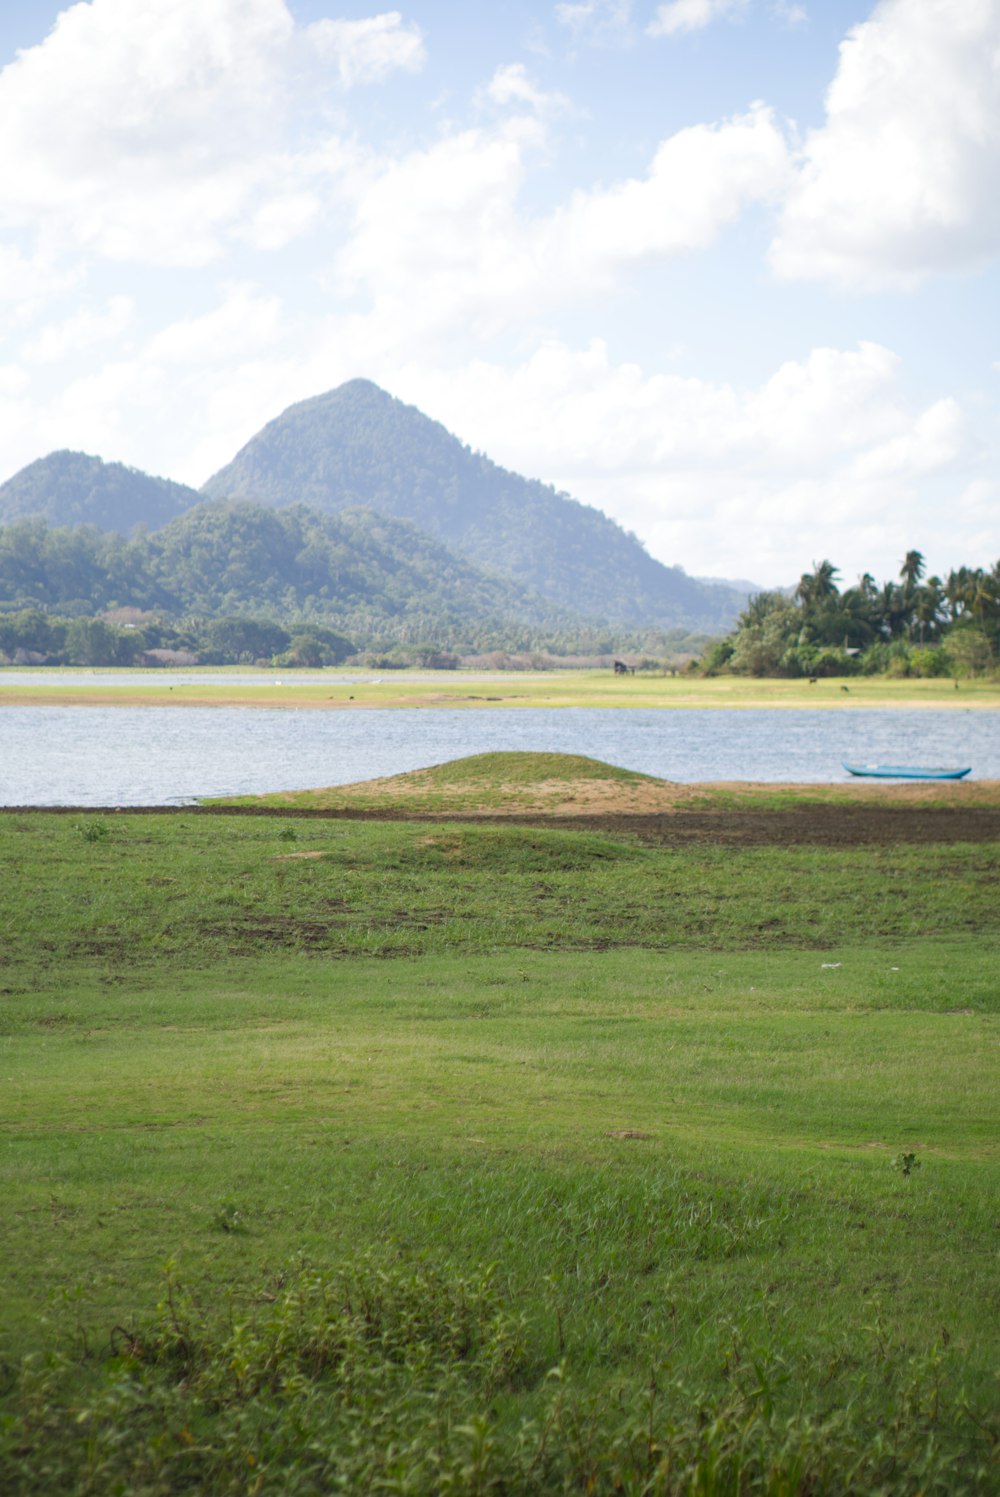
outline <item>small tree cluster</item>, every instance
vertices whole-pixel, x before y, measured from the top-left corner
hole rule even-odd
[[[927,575],[923,553],[910,550],[904,559],[898,579],[878,585],[868,572],[843,592],[838,586],[839,570],[826,559],[802,576],[793,594],[768,590],[751,598],[734,633],[710,647],[702,667],[711,674],[721,670],[756,676],[818,676],[876,672],[923,676],[984,673],[996,668],[1000,644],[1000,561],[990,570],[964,567],[951,571],[945,580]]]

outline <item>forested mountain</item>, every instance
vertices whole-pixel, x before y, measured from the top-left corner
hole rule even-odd
[[[462,444],[441,425],[365,380],[353,380],[333,391],[290,407],[267,426],[203,486],[212,498],[242,498],[281,507],[298,501],[328,514],[359,505],[410,520],[458,552],[577,613],[645,626],[685,625],[711,630],[731,627],[747,596],[723,585],[705,584],[651,558],[638,540],[600,512],[555,491],[552,487],[508,471]]]
[[[39,517],[54,526],[92,525],[99,529],[127,534],[140,524],[156,530],[201,501],[204,496],[188,487],[115,462],[108,463],[84,453],[62,450],[33,462],[0,486],[0,524],[7,524],[25,517]]]
[[[303,607],[337,615],[362,606],[387,619],[417,606],[451,626],[459,619],[512,619],[533,627],[599,621],[645,631],[677,627],[713,633],[732,627],[747,597],[740,589],[695,579],[653,560],[635,538],[603,514],[542,484],[509,472],[466,447],[439,424],[365,380],[354,380],[325,395],[292,406],[262,430],[201,492],[78,452],[60,451],[31,464],[0,487],[0,525],[33,518],[55,528],[30,566],[31,528],[9,542],[24,562],[0,581],[0,603],[28,596],[44,606],[102,607],[131,589],[135,606],[216,612],[226,597],[284,614]],[[266,512],[299,505],[308,537],[268,534]],[[204,495],[212,499],[252,501],[252,512],[206,510]],[[83,524],[110,535],[71,541],[57,531]],[[330,517],[352,513],[341,530],[321,531],[319,515]],[[171,533],[148,547],[137,529]],[[327,556],[334,570],[324,578],[316,559]],[[220,533],[216,550],[206,540],[213,524]],[[419,528],[403,534],[392,527],[401,520]],[[142,543],[130,551],[119,538],[130,536]],[[195,510],[189,524],[171,529]]]
[[[278,619],[317,619],[357,635],[365,644],[375,640],[426,640],[490,648],[494,634],[511,643],[529,643],[534,635],[577,632],[581,620],[525,589],[484,572],[405,522],[357,509],[325,516],[301,506],[278,510],[236,501],[207,501],[190,510],[156,533],[127,537],[90,528],[51,528],[42,520],[24,520],[0,529],[0,611],[33,608],[85,616],[120,608],[160,611],[173,617],[259,614]]]

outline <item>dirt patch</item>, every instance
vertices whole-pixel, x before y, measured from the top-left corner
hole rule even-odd
[[[508,811],[444,811],[432,809],[306,808],[275,805],[125,808],[107,807],[9,808],[20,815],[129,816],[136,815],[239,816],[390,823],[509,825],[588,831],[664,845],[704,842],[738,845],[890,845],[894,843],[986,843],[1000,841],[1000,807],[961,803],[958,797],[952,805],[928,804],[933,789],[922,786],[902,787],[890,806],[855,793],[834,804],[799,803],[786,809],[758,809],[750,805],[698,807],[698,797],[722,787],[674,786],[680,797],[667,808],[623,808],[619,799],[605,810],[593,801],[583,810],[531,811],[519,806]]]
[[[732,845],[890,845],[896,843],[980,843],[1000,841],[1000,808],[923,806],[919,802],[888,807],[868,804],[799,805],[786,809],[723,808],[691,811],[678,805],[665,812],[617,811],[609,812],[535,813],[521,809],[505,813],[341,809],[324,810],[204,807],[197,815],[281,815],[287,817],[354,821],[525,826],[593,832],[663,845],[687,845],[699,842]]]
[[[586,828],[661,844],[703,842],[743,845],[890,845],[896,843],[990,842],[1000,840],[1000,810],[903,807],[888,809],[880,807],[803,806],[788,810],[694,812],[680,810],[658,815],[579,816],[572,818],[547,817],[545,825]]]
[[[916,807],[954,809],[991,808],[1000,811],[1000,781],[948,782],[856,782],[808,785],[731,782],[685,784],[644,776],[624,777],[582,774],[531,781],[485,778],[483,783],[447,780],[433,771],[417,771],[409,774],[304,792],[289,792],[246,804],[301,811],[356,812],[433,816],[571,816],[664,815],[691,812],[718,814],[788,810],[798,812],[815,807],[854,809]]]

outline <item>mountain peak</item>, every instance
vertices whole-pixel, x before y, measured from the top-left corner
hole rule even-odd
[[[186,486],[152,476],[118,462],[110,462],[82,452],[62,448],[32,462],[0,486],[0,524],[27,518],[40,518],[55,526],[93,525],[98,528],[126,534],[141,523],[155,530],[200,501],[201,495]]]
[[[413,522],[454,551],[576,612],[631,625],[670,626],[679,624],[709,630],[730,627],[746,598],[730,589],[702,583],[651,558],[638,540],[601,512],[557,492],[552,487],[508,471],[471,450],[441,424],[360,377],[288,408],[251,439],[230,463],[206,482],[202,491],[207,497],[244,499],[278,507],[300,502],[327,514],[360,505]]]

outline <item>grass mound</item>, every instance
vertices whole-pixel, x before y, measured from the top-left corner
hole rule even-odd
[[[419,772],[429,785],[465,784],[490,787],[499,779],[510,785],[531,786],[556,780],[569,782],[598,780],[622,783],[646,782],[659,783],[654,777],[619,767],[587,756],[550,752],[505,751],[472,755]]]
[[[680,789],[667,781],[585,756],[550,752],[505,751],[478,754],[399,775],[347,785],[232,799],[215,804],[255,804],[319,809],[347,807],[355,809],[484,813],[549,811],[559,814],[650,812],[672,808]]]

